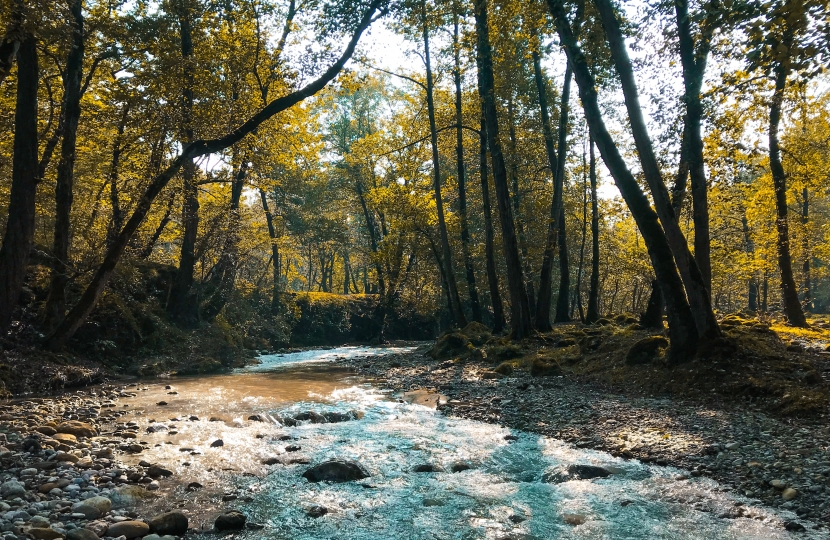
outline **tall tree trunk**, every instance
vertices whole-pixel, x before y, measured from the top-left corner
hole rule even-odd
[[[39,179],[37,175],[38,157],[37,105],[39,73],[38,69],[37,42],[33,36],[27,35],[21,41],[17,54],[18,62],[11,190],[9,201],[7,222],[0,254],[0,335],[4,335],[11,322],[25,278],[34,235],[36,190]]]
[[[526,291],[523,270],[513,218],[505,162],[499,137],[498,121],[495,97],[492,52],[489,36],[487,5],[487,0],[475,0],[475,12],[477,43],[477,59],[480,97],[486,123],[488,144],[492,160],[494,177],[502,234],[503,249],[506,261],[511,310],[511,334],[514,339],[524,338],[532,331],[529,304]]]
[[[745,245],[745,251],[749,257],[754,257],[755,247],[751,236],[745,209],[742,209],[742,230],[744,235]],[[756,277],[753,275],[748,282],[748,309],[753,312],[758,309],[757,303],[758,287]]]
[[[449,309],[455,322],[462,329],[467,323],[462,307],[455,277],[452,260],[452,254],[445,220],[441,190],[441,182],[438,141],[438,135],[435,117],[433,78],[430,55],[429,34],[427,23],[426,5],[423,1],[421,5],[422,13],[422,34],[425,54],[427,107],[429,120],[434,180],[433,184],[442,256],[448,290],[450,297]]]
[[[803,303],[806,309],[810,310],[812,306],[811,261],[810,237],[808,233],[809,217],[809,192],[807,187],[803,187],[802,192],[802,214],[803,238],[802,242],[803,254]]]
[[[620,79],[632,133],[644,176],[652,194],[655,210],[658,215],[681,277],[691,311],[695,320],[700,340],[709,343],[722,335],[712,308],[706,283],[692,254],[674,213],[669,195],[660,170],[648,132],[640,105],[633,69],[615,10],[610,0],[595,0],[609,44],[615,67]],[[690,151],[692,148],[692,140],[690,139]]]
[[[532,277],[533,273],[531,266],[524,225],[524,218],[521,208],[521,194],[519,186],[519,176],[517,163],[518,155],[513,96],[511,95],[508,101],[508,120],[509,150],[512,158],[509,162],[508,173],[511,181],[512,191],[512,203],[517,234],[522,261],[528,300],[531,314],[535,313],[536,295]]]
[[[558,234],[559,240],[558,244],[560,269],[560,281],[555,313],[554,322],[570,322],[569,309],[570,275],[569,258],[568,254],[566,224],[564,206],[560,205]],[[569,112],[569,104],[571,77],[570,65],[566,69],[560,107],[560,118],[558,130],[558,138],[557,153],[559,158],[555,181],[560,187],[564,196],[564,187],[565,165],[567,154],[567,128]]]
[[[454,70],[456,126],[456,148],[457,180],[459,193],[458,206],[461,230],[462,255],[464,260],[465,272],[472,313],[473,320],[478,322],[482,321],[480,304],[472,258],[470,254],[470,236],[467,213],[466,176],[466,171],[464,163],[462,101],[461,78],[460,46],[459,37],[459,17],[456,12],[454,19],[453,47],[454,51]]]
[[[273,215],[269,208],[266,192],[260,188],[259,193],[263,210],[265,214],[270,241],[271,245],[272,257],[274,261],[273,270],[272,299],[272,310],[275,310],[279,305],[280,294],[281,290],[280,283],[280,268],[279,261],[280,255],[277,243],[277,235]]]
[[[81,84],[84,54],[84,25],[82,0],[71,0],[69,5],[73,28],[70,48],[64,73],[64,117],[62,135],[60,160],[57,167],[57,179],[55,193],[56,208],[50,285],[45,310],[45,328],[49,331],[56,327],[64,315],[66,304],[66,289],[69,279],[69,253],[71,241],[71,213],[73,201],[74,167],[76,156],[77,131],[81,110]]]
[[[237,171],[233,178],[231,189],[231,196],[229,208],[228,230],[220,259],[214,269],[214,275],[207,285],[205,292],[207,299],[201,307],[201,318],[212,322],[224,307],[233,292],[237,273],[240,218],[239,208],[248,168],[247,156],[243,154]]]
[[[130,104],[126,102],[122,114],[121,119],[117,127],[116,137],[113,143],[113,147],[109,174],[108,179],[110,186],[111,218],[108,226],[107,237],[107,247],[110,247],[114,242],[123,225],[123,213],[120,206],[119,188],[118,186],[120,159],[122,151],[123,137],[130,108]]]
[[[770,107],[769,122],[769,157],[774,187],[776,207],[777,244],[778,262],[781,278],[781,288],[783,309],[790,325],[807,328],[808,324],[798,297],[798,291],[793,276],[788,225],[788,217],[786,175],[780,159],[779,130],[781,111],[789,70],[788,60],[783,60],[775,67],[775,88]],[[791,36],[783,42],[786,47],[791,47]]]
[[[577,83],[586,119],[605,163],[633,216],[643,237],[665,300],[670,324],[670,360],[674,363],[686,360],[694,356],[697,350],[699,336],[693,314],[687,301],[683,285],[674,262],[672,251],[665,233],[654,210],[624,160],[606,127],[598,103],[596,85],[585,58],[572,32],[560,0],[548,0],[548,5],[556,23],[557,31],[564,46]]]
[[[506,326],[504,310],[499,287],[498,276],[495,263],[494,231],[489,190],[489,178],[486,125],[482,111],[480,126],[480,143],[479,147],[480,175],[485,232],[485,248],[486,270],[493,314],[493,332],[497,334],[502,332]]]
[[[184,327],[195,327],[199,322],[199,298],[193,289],[196,260],[195,248],[198,234],[199,214],[198,187],[196,183],[196,167],[192,158],[185,160],[182,168],[183,190],[183,231],[179,263],[167,310],[174,321]],[[192,21],[191,7],[188,0],[179,0],[179,24],[184,82],[182,94],[182,122],[181,129],[183,147],[191,143],[194,139],[193,113],[195,80],[193,60]]]
[[[599,265],[600,261],[599,238],[599,215],[598,208],[596,162],[593,137],[589,135],[589,173],[591,188],[591,220],[592,242],[592,263],[587,312],[585,322],[589,324],[595,323],[599,318]]]
[[[584,264],[584,256],[587,237],[588,220],[587,216],[588,210],[588,186],[587,161],[586,156],[585,147],[583,144],[583,205],[583,209],[581,233],[581,240],[577,270],[577,278],[575,288],[574,300],[571,307],[570,315],[573,319],[574,303],[578,309],[580,320],[585,322],[585,315],[582,303],[581,287]]]
[[[768,312],[768,295],[769,281],[767,273],[765,269],[763,276],[762,285],[762,292],[761,309],[764,313]]]
[[[356,46],[363,33],[370,25],[382,0],[372,0],[340,57],[318,78],[297,90],[274,100],[238,127],[221,137],[207,140],[200,140],[186,146],[167,168],[154,177],[136,204],[133,213],[122,229],[116,242],[107,252],[102,263],[94,273],[92,279],[78,302],[70,311],[58,327],[47,339],[47,346],[52,349],[61,349],[89,316],[103,293],[126,247],[145,218],[157,196],[186,162],[203,155],[208,155],[228,148],[255,130],[264,122],[280,112],[288,109],[319,92],[340,73],[353,54]]]
[[[691,177],[691,188],[693,208],[694,238],[694,259],[698,267],[706,289],[711,297],[711,285],[712,279],[708,200],[708,183],[705,175],[704,150],[702,127],[703,108],[700,97],[710,44],[712,30],[707,25],[704,29],[697,54],[692,37],[690,17],[688,11],[688,0],[678,0],[674,2],[676,12],[681,62],[683,67],[684,87],[684,99],[686,110],[683,143],[686,144],[684,160]]]
[[[558,159],[554,145],[554,136],[548,108],[546,84],[541,66],[541,60],[539,52],[533,51],[534,76],[540,107],[541,117],[546,151],[554,187],[548,222],[546,242],[540,274],[540,281],[538,299],[536,304],[535,323],[536,329],[542,331],[551,330],[550,312],[551,308],[553,263],[555,255],[556,244],[558,239],[559,217],[562,206],[562,197],[563,185],[557,182]],[[570,66],[566,66],[566,77],[570,77]]]

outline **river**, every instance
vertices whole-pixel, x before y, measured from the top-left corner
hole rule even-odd
[[[575,448],[558,440],[484,423],[447,417],[434,409],[441,396],[420,394],[397,396],[384,389],[381,382],[362,379],[331,360],[406,351],[402,348],[345,347],[261,357],[261,363],[230,374],[138,383],[129,389],[136,397],[123,400],[131,411],[123,420],[137,422],[151,449],[135,458],[161,463],[175,472],[174,480],[164,480],[159,497],[140,502],[146,512],[181,507],[191,510],[191,523],[207,530],[221,509],[237,508],[262,528],[238,534],[241,539],[532,539],[738,539],[827,538],[820,532],[792,534],[784,530],[783,523],[794,516],[757,505],[704,477],[687,479],[681,470],[615,458],[605,453]],[[362,481],[337,484],[310,484],[300,475],[311,466],[332,458],[356,460],[372,475]],[[544,483],[544,474],[564,470],[570,465],[595,465],[614,473],[605,478]],[[308,411],[319,413],[356,411],[360,419],[334,423],[283,425],[278,420]],[[417,473],[411,470],[419,464],[431,464],[443,472]],[[307,515],[312,507],[324,507],[328,513],[316,518]],[[189,483],[197,482],[204,487],[188,491]],[[453,473],[460,463],[471,468]],[[270,458],[283,464],[263,465]]]

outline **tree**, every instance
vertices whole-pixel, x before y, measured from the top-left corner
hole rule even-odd
[[[258,112],[234,130],[219,138],[194,141],[186,146],[167,168],[154,178],[144,192],[132,215],[125,225],[114,244],[109,250],[77,304],[70,311],[55,331],[48,337],[47,344],[53,348],[61,348],[81,325],[92,310],[103,292],[116,266],[128,243],[145,217],[156,197],[187,160],[223,150],[240,141],[268,119],[322,90],[327,84],[337,76],[353,53],[362,33],[369,27],[382,4],[380,0],[374,0],[364,11],[354,30],[351,38],[340,57],[320,76],[300,89],[272,101]]]
[[[475,18],[476,22],[478,82],[489,148],[492,162],[502,236],[503,249],[506,261],[511,310],[511,336],[515,339],[521,339],[531,332],[531,321],[529,304],[510,199],[506,167],[499,137],[498,115],[495,102],[492,51],[490,44],[487,8],[487,0],[475,0]]]
[[[37,127],[38,83],[39,76],[36,38],[30,34],[22,38],[17,54],[18,61],[12,182],[7,223],[0,254],[0,332],[5,333],[11,322],[27,270],[29,255],[33,240],[35,221],[35,198],[38,181],[38,136]]]

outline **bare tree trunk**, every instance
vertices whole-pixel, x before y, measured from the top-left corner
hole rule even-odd
[[[71,213],[73,201],[74,167],[76,155],[77,130],[81,112],[81,83],[84,54],[84,25],[82,0],[72,0],[69,4],[73,28],[70,48],[64,73],[64,117],[62,135],[60,160],[57,167],[57,179],[55,193],[56,208],[52,258],[53,262],[49,291],[45,309],[45,329],[50,332],[59,323],[66,309],[66,289],[69,279],[69,253],[71,242]]]
[[[120,206],[119,188],[118,186],[120,158],[123,149],[122,147],[123,137],[129,112],[130,105],[127,101],[124,105],[121,119],[117,127],[117,132],[116,137],[113,143],[113,147],[108,181],[110,186],[111,217],[107,232],[107,247],[111,246],[117,237],[117,235],[123,226],[123,213]]]
[[[479,298],[477,289],[474,269],[469,247],[470,241],[467,212],[466,177],[466,171],[464,163],[462,101],[461,80],[461,71],[459,33],[459,17],[456,12],[454,19],[453,45],[454,51],[454,68],[456,127],[456,158],[459,196],[458,205],[461,230],[462,255],[464,260],[465,272],[472,313],[473,321],[481,322],[482,318]]]
[[[519,185],[519,178],[516,161],[518,155],[513,98],[512,93],[508,101],[508,120],[509,150],[512,158],[509,162],[508,173],[511,181],[512,193],[511,197],[518,240],[522,261],[530,312],[535,313],[536,294],[532,276],[533,272],[531,267],[524,225],[524,216],[521,209],[521,195]]]
[[[746,214],[746,210],[742,208],[742,228],[744,236],[746,253],[751,257],[754,255],[755,248],[754,243],[751,237]],[[757,305],[758,287],[756,277],[754,276],[749,279],[748,286],[748,300],[747,304],[750,311],[756,311],[758,307]]]
[[[712,308],[705,280],[692,254],[674,213],[666,186],[663,180],[639,102],[639,97],[632,66],[613,5],[609,0],[595,0],[610,47],[616,70],[620,78],[632,133],[643,172],[651,192],[655,210],[658,215],[681,277],[688,300],[698,331],[699,338],[705,342],[710,342],[722,336]],[[693,146],[690,139],[690,151]]]
[[[554,145],[554,137],[548,109],[546,84],[541,66],[541,60],[539,52],[533,51],[534,76],[539,100],[545,146],[554,187],[548,224],[546,242],[542,266],[540,272],[540,281],[538,299],[536,304],[535,323],[536,329],[542,331],[551,330],[550,312],[551,308],[553,262],[558,236],[559,221],[558,217],[561,211],[563,185],[557,182],[558,159]],[[570,66],[566,66],[566,76],[570,76]]]
[[[182,219],[184,227],[178,268],[167,308],[169,314],[176,323],[184,327],[196,327],[199,322],[199,300],[193,289],[196,260],[195,248],[198,234],[199,214],[198,188],[196,184],[196,168],[193,159],[187,159],[182,167],[183,187],[183,215]],[[191,143],[194,139],[193,113],[195,80],[193,58],[191,7],[187,0],[179,0],[179,25],[183,66],[184,86],[182,96],[182,122],[181,126],[183,145]]]
[[[769,149],[770,167],[773,179],[776,207],[776,214],[778,263],[781,276],[782,305],[789,324],[799,327],[807,327],[808,325],[798,297],[798,292],[793,276],[788,225],[788,210],[786,196],[786,174],[780,160],[779,127],[782,104],[789,71],[788,60],[784,60],[775,67],[775,88],[770,108],[769,121]],[[790,35],[789,42],[784,43],[785,47],[790,47],[792,39]]]
[[[671,248],[657,215],[626,164],[605,125],[598,103],[595,82],[582,52],[572,32],[560,0],[548,0],[548,5],[556,23],[557,31],[564,46],[578,85],[585,116],[601,154],[637,224],[646,244],[652,264],[663,293],[670,322],[670,358],[673,363],[684,361],[694,356],[697,350],[699,336],[694,317],[687,301],[683,284],[678,274]]]
[[[587,219],[588,197],[588,177],[586,169],[587,161],[585,154],[585,148],[583,144],[583,209],[581,233],[581,241],[577,271],[577,277],[575,289],[574,300],[572,303],[570,315],[573,319],[574,303],[578,309],[580,320],[585,322],[585,315],[582,304],[581,287],[584,263],[584,256],[587,237],[588,217]]]
[[[809,192],[807,187],[803,187],[802,192],[802,216],[803,235],[802,246],[804,255],[803,258],[803,304],[808,311],[812,308],[811,265],[811,257],[810,240],[808,232],[809,218]]]
[[[563,204],[560,209],[558,234],[559,238],[558,246],[559,250],[560,276],[559,289],[555,311],[554,322],[569,322],[570,269],[567,242],[566,222]],[[566,69],[566,78],[564,82],[560,107],[560,119],[559,123],[557,153],[559,158],[555,181],[560,185],[564,195],[565,162],[567,155],[567,128],[569,112],[569,104],[571,76],[570,65]]]
[[[482,195],[482,201],[485,229],[485,248],[486,270],[493,314],[493,332],[497,334],[502,332],[506,326],[504,310],[499,287],[498,276],[495,263],[494,231],[489,190],[489,173],[488,169],[486,124],[484,119],[483,110],[480,125],[480,176]]]
[[[488,143],[492,161],[502,235],[503,250],[505,254],[511,307],[511,334],[514,339],[521,339],[529,335],[532,330],[529,303],[525,287],[525,282],[511,206],[506,167],[499,136],[497,110],[495,100],[493,66],[487,15],[487,0],[475,0],[475,12],[477,43],[477,59],[480,97],[486,123]]]
[[[462,329],[467,323],[461,304],[453,267],[452,256],[445,219],[441,191],[441,183],[438,142],[433,91],[433,77],[432,73],[426,11],[426,3],[422,0],[422,33],[425,54],[427,107],[429,120],[434,179],[433,184],[442,256],[450,300],[449,308],[454,321]]]
[[[597,184],[596,163],[593,137],[589,134],[589,173],[591,188],[591,201],[592,215],[591,220],[592,242],[592,264],[587,312],[585,320],[587,324],[595,323],[599,318],[599,265],[600,261],[599,240],[599,218],[597,192]]]
[[[214,269],[214,275],[205,288],[205,295],[207,299],[201,307],[201,318],[208,321],[214,320],[224,307],[234,290],[238,263],[238,250],[240,219],[239,208],[248,168],[247,156],[243,154],[237,172],[233,177],[229,210],[228,230],[220,259]]]
[[[272,257],[274,261],[273,269],[272,300],[272,309],[278,308],[281,289],[280,284],[280,268],[279,261],[280,255],[277,243],[277,235],[273,215],[269,208],[265,191],[260,188],[259,193],[262,206],[266,219],[271,245]]]
[[[674,3],[677,20],[680,54],[683,71],[685,91],[684,98],[686,109],[683,142],[686,147],[681,149],[682,159],[691,177],[691,187],[693,208],[694,238],[694,259],[699,269],[706,289],[711,296],[712,279],[708,200],[708,186],[703,155],[704,149],[701,126],[703,114],[703,108],[700,97],[713,28],[711,25],[704,25],[699,48],[695,51],[688,8],[688,0],[678,0]],[[679,215],[678,207],[675,205],[675,215]]]
[[[12,172],[12,179],[7,222],[0,254],[0,334],[4,335],[11,322],[25,278],[34,235],[36,191],[38,182],[37,105],[39,76],[36,38],[28,34],[21,41],[17,54],[18,62]]]

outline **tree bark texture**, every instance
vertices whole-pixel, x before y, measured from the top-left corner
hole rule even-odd
[[[480,176],[482,195],[482,202],[485,230],[485,263],[492,308],[493,312],[493,333],[497,334],[502,332],[506,326],[505,314],[499,286],[498,275],[495,263],[495,251],[494,230],[490,197],[486,125],[482,112],[480,127],[480,143],[479,147],[480,169]]]
[[[39,179],[37,175],[38,159],[37,105],[39,76],[36,38],[30,35],[21,41],[17,54],[18,63],[13,150],[12,177],[7,223],[0,254],[0,334],[4,336],[11,323],[25,278],[34,235],[36,190]]]
[[[510,293],[511,315],[511,336],[516,339],[525,338],[531,331],[531,319],[522,265],[512,212],[505,160],[499,138],[498,119],[495,98],[492,52],[489,35],[487,8],[487,0],[475,0],[475,12],[477,43],[477,58],[480,97],[484,113],[488,143],[493,166],[493,172],[502,233],[502,241],[508,278],[508,289]]]
[[[76,156],[77,130],[81,113],[81,90],[84,53],[84,25],[82,0],[72,0],[69,4],[72,28],[71,44],[64,73],[64,95],[62,133],[60,158],[57,168],[57,178],[55,190],[55,201],[56,205],[51,274],[49,291],[45,309],[45,328],[50,331],[58,324],[64,315],[66,307],[66,288],[68,284],[70,267],[69,254],[71,242],[71,212],[73,203],[74,169]]]
[[[600,259],[599,240],[599,217],[597,191],[597,183],[596,164],[593,137],[589,135],[589,173],[591,188],[591,221],[592,243],[592,262],[587,311],[585,323],[590,324],[594,324],[599,318],[599,269]]]

